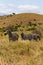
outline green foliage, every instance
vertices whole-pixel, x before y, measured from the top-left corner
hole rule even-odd
[[[16,27],[21,27],[21,24],[16,24]]]
[[[33,25],[34,26],[27,26],[27,31],[34,30],[37,28],[37,27]]]
[[[11,30],[14,31],[18,31],[18,27],[19,28],[22,26],[20,24],[16,24],[16,25],[11,27]]]
[[[0,28],[0,32],[5,32],[6,30],[6,28],[4,27],[2,28]]]
[[[16,25],[13,30],[14,31],[18,31],[18,27]]]
[[[30,25],[21,26],[21,24],[16,23],[16,25],[9,26],[8,28],[9,28],[13,31],[25,31],[23,30],[28,31],[30,31],[35,30],[39,28],[42,30],[43,30],[43,26],[34,26],[36,25],[28,26]],[[0,27],[0,32],[5,32],[6,31],[6,27],[2,27],[1,29]]]

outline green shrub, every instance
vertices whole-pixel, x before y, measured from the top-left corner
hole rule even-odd
[[[36,26],[28,26],[27,29],[27,31],[34,30],[36,29]]]
[[[6,30],[5,26],[4,28],[3,26],[1,29],[0,27],[0,32],[5,32]]]

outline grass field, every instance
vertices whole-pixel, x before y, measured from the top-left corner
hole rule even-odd
[[[0,16],[0,27],[5,27],[9,25],[21,24],[22,21],[22,25],[24,25],[28,24],[28,22],[32,21],[30,22],[34,22],[34,20],[35,19],[37,20],[35,22],[38,23],[43,23],[43,15],[31,13],[24,13],[20,14],[16,14],[14,15],[10,14],[12,15]],[[24,24],[24,22],[25,22],[25,23]]]
[[[0,30],[1,30],[0,32],[0,65],[43,65],[43,15],[39,15],[39,14],[33,14],[33,13],[15,14],[15,15],[12,15],[11,14],[6,16],[0,16]],[[21,39],[20,33],[22,32],[20,30],[23,30],[25,34],[32,33],[32,31],[33,29],[35,29],[32,24],[32,26],[29,26],[27,27],[28,22],[32,21],[31,22],[35,22],[35,23],[38,23],[38,25],[36,26],[37,29],[39,29],[39,32],[41,29],[42,37],[40,41],[38,40],[39,41],[31,40],[30,42],[29,40],[25,40],[25,41]],[[2,30],[4,29],[4,27],[6,27],[9,26],[10,24],[11,26],[14,25],[14,26],[18,24],[22,25],[21,27],[18,27],[18,31],[15,32],[19,35],[19,38],[18,41],[9,41],[8,35],[5,36],[3,31]],[[32,29],[32,30],[29,31],[29,30],[27,31],[27,29]],[[41,24],[39,25],[39,24]],[[25,26],[24,25],[25,25]],[[24,26],[24,27],[23,26]],[[15,29],[15,28],[14,28]],[[1,32],[2,31],[2,32]]]
[[[8,35],[4,36],[4,33],[3,36],[0,35],[0,65],[43,65],[43,39],[40,40],[40,41],[35,41],[35,40],[29,41],[29,40],[26,40],[24,41],[24,40],[21,40],[21,38],[18,39],[18,41],[9,41],[9,39],[8,39]],[[0,33],[1,34],[1,33]]]

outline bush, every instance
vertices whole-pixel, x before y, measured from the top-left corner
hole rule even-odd
[[[12,31],[17,31],[18,29],[18,27],[13,25],[12,26],[8,26],[7,29],[10,29]]]
[[[13,29],[13,31],[18,31],[18,27],[16,25]]]
[[[5,32],[6,30],[5,26],[4,28],[3,26],[1,29],[0,27],[0,32]]]
[[[21,24],[16,24],[17,27],[21,27]]]
[[[27,23],[29,24],[27,25],[32,26],[32,22],[31,21]]]
[[[11,13],[14,15],[15,15],[15,13]]]
[[[36,21],[36,19],[33,20]]]
[[[36,28],[36,26],[28,26],[27,29],[27,31],[31,30],[35,30]]]

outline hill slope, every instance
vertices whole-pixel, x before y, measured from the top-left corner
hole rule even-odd
[[[5,27],[9,25],[14,25],[18,23],[22,23],[21,22],[25,25],[29,22],[32,21],[33,23],[35,18],[35,22],[36,22],[40,23],[38,22],[43,23],[43,15],[31,13],[22,13],[24,14],[20,14],[10,15],[4,16],[0,16],[0,27]]]
[[[0,65],[43,65],[43,37],[40,41],[38,40],[39,41],[34,40],[28,41],[30,40],[22,40],[20,33],[21,35],[21,31],[18,32],[17,30],[16,32],[19,36],[19,37],[18,41],[9,41],[9,39],[8,35],[5,36],[3,32],[0,32]],[[31,22],[42,23],[43,23],[43,15],[35,14],[30,13],[26,13],[24,14],[17,14],[13,15],[3,16],[1,17],[0,15],[0,27],[7,27],[5,26],[19,24],[20,22],[20,25],[22,21],[22,25],[26,25],[27,23],[31,21]],[[30,31],[25,31],[27,30],[23,31],[25,34],[32,32]],[[40,26],[43,28],[43,25]],[[42,34],[43,34],[43,33],[41,30]],[[0,28],[0,29],[1,29],[2,28]],[[41,29],[41,28],[40,27],[40,29]],[[42,30],[43,30],[43,29],[42,28]]]

